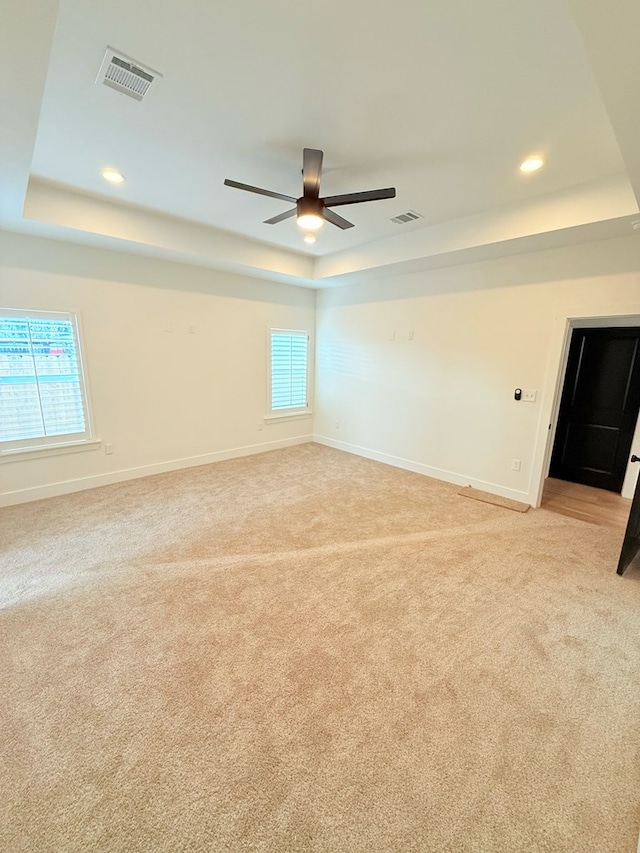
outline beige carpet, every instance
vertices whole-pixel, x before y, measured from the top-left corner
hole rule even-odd
[[[3,608],[0,612],[0,849],[9,853],[236,851],[349,851],[633,853],[640,821],[640,571],[632,566],[622,579],[614,574],[621,534],[540,510],[520,514],[458,496],[458,488],[319,446],[307,445],[3,510],[0,516]]]

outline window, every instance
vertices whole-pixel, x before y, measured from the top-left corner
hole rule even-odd
[[[91,433],[76,317],[69,313],[24,311],[11,309],[0,309],[0,452],[11,452],[86,442],[91,439]]]
[[[272,412],[285,414],[291,410],[306,410],[308,406],[308,349],[309,337],[308,332],[277,329],[270,329],[270,374],[271,408]]]

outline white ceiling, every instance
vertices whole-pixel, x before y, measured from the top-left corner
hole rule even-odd
[[[636,113],[639,62],[630,33],[640,33],[640,13],[627,0],[483,0],[405,0],[392,6],[364,0],[326,0],[318,7],[293,0],[221,0],[212,4],[196,0],[109,0],[7,0],[10,9],[3,50],[13,88],[3,73],[9,130],[4,149],[3,227],[145,252],[315,286],[339,283],[377,270],[461,262],[482,248],[494,254],[537,248],[629,231],[629,224],[638,213],[638,130],[627,112]],[[339,209],[357,227],[344,232],[326,223],[311,252],[293,219],[271,227],[262,221],[289,208],[290,204],[222,186],[225,177],[295,196],[301,194],[302,147],[325,150],[322,196],[395,185],[397,198]],[[164,75],[141,104],[95,81],[107,44]],[[533,151],[545,155],[545,169],[527,177],[518,171],[519,162]],[[103,166],[115,166],[128,177],[122,186],[108,186],[98,173]],[[423,215],[419,221],[400,227],[389,219],[410,209]]]

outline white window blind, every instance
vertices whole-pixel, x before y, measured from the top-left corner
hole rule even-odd
[[[308,333],[304,331],[296,331],[272,329],[270,333],[271,355],[271,407],[272,411],[307,407],[308,363]]]
[[[20,311],[3,308],[0,312],[0,449],[26,448],[59,442],[62,435],[67,440],[89,438],[86,398],[75,316],[65,313]]]

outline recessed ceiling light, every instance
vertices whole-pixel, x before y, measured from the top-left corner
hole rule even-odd
[[[101,170],[101,174],[104,179],[111,183],[118,184],[125,182],[125,177],[118,171],[114,169],[110,168],[106,168]]]
[[[544,160],[539,156],[533,156],[524,160],[520,165],[520,171],[525,173],[529,173],[534,172],[540,169],[544,164]]]
[[[313,244],[315,243],[317,238],[314,234],[309,233],[304,236],[304,242],[308,244]]]

